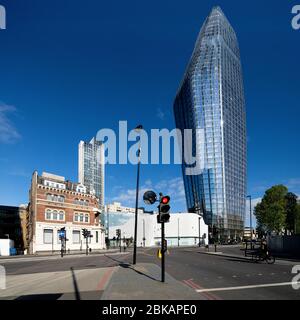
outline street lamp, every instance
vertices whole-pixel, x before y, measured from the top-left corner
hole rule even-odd
[[[179,217],[178,219],[178,248],[180,245],[180,240],[179,227]]]
[[[145,234],[145,221],[143,218],[143,247],[145,247],[145,239],[146,241]]]
[[[251,250],[253,246],[252,243],[252,199],[251,195],[248,195],[247,198],[249,198],[250,202],[250,229],[251,245]]]
[[[200,225],[201,217],[199,214],[199,247],[201,247],[200,241],[202,240],[200,240],[201,236],[201,232]]]
[[[134,238],[133,261],[134,266],[136,264],[136,260],[137,242],[137,232],[138,214],[138,206],[139,188],[140,173],[141,147],[141,139],[139,139],[138,159],[137,177],[136,190],[136,195],[135,214],[135,221]],[[134,130],[140,134],[140,132],[143,128],[143,126],[142,125],[138,125]]]

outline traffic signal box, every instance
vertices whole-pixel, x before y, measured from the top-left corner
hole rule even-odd
[[[170,197],[168,196],[162,196],[160,200],[159,209],[159,213],[157,217],[157,221],[158,223],[169,222],[170,216]]]

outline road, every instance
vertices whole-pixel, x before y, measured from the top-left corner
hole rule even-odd
[[[224,300],[241,299],[250,300],[279,299],[296,300],[300,299],[300,290],[293,289],[290,283],[295,275],[291,273],[293,267],[298,262],[284,261],[277,261],[273,266],[265,263],[256,263],[246,259],[219,255],[209,254],[198,248],[175,248],[170,250],[166,258],[166,270],[169,275],[197,292],[200,296],[210,300]],[[21,259],[4,261],[0,260],[0,265],[5,266],[7,277],[7,290],[0,290],[0,299],[15,299],[19,298],[32,299],[44,297],[46,299],[76,299],[80,298],[91,299],[100,299],[115,270],[122,264],[130,264],[132,260],[132,251],[120,254],[94,255],[89,256],[56,258],[49,259],[45,257],[41,258]],[[160,266],[160,261],[156,256],[157,249],[138,249],[137,263],[151,263]]]
[[[236,258],[207,254],[198,248],[180,248],[176,249],[170,249],[170,253],[166,258],[166,270],[170,275],[204,294],[210,299],[232,300],[239,299],[253,300],[272,299],[285,299],[289,300],[300,299],[300,290],[294,290],[291,285],[283,285],[260,287],[263,285],[290,283],[295,275],[291,273],[293,266],[298,264],[294,262],[278,261],[273,265],[269,265],[265,263],[256,263],[242,257]],[[156,250],[151,249],[143,251],[138,261],[143,262],[149,262]],[[217,291],[208,291],[212,289]]]

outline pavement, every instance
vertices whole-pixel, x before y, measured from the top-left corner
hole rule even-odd
[[[33,261],[57,259],[61,259],[61,255],[60,252],[51,253],[49,252],[44,252],[46,253],[41,253],[33,255],[27,255],[5,256],[0,256],[0,263],[5,263],[5,261],[16,261],[19,259],[23,261]],[[89,253],[89,255],[96,255],[103,254],[101,255],[112,253],[116,253],[120,251],[119,249],[109,249],[107,250],[95,250]],[[86,255],[86,251],[77,251],[69,252],[64,254],[64,258],[81,257]]]
[[[0,290],[0,299],[7,300],[99,300],[104,290],[106,285],[114,271],[114,267],[110,268],[94,268],[82,270],[76,270],[72,269],[68,271],[52,272],[15,275],[8,275],[7,277],[6,290]]]
[[[161,268],[153,263],[141,263],[135,266],[131,266],[130,264],[123,264],[117,268],[106,289],[102,296],[101,300],[180,300],[184,299],[191,300],[207,300],[204,296],[197,294],[193,289],[172,277],[167,273],[163,284],[161,281]]]

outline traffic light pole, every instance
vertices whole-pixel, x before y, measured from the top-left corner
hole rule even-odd
[[[199,233],[199,244],[198,244],[200,248],[201,246],[201,242],[200,244],[201,240],[201,230],[200,232],[201,228],[200,230],[201,223],[200,219],[201,221],[201,217],[199,215],[199,221],[198,219],[199,227],[198,229]]]
[[[61,256],[63,259],[64,248],[63,243],[64,239],[61,239]]]
[[[165,282],[165,224],[163,221],[161,224],[161,252],[162,256],[161,261],[161,272],[162,270],[161,278],[161,282]]]
[[[86,255],[88,255],[88,237],[86,237]]]
[[[136,262],[137,246],[137,233],[138,215],[138,205],[139,189],[140,171],[140,162],[141,147],[139,147],[138,156],[138,165],[137,178],[136,191],[136,195],[135,214],[135,219],[134,238],[134,242],[133,259],[133,263],[135,266]]]

